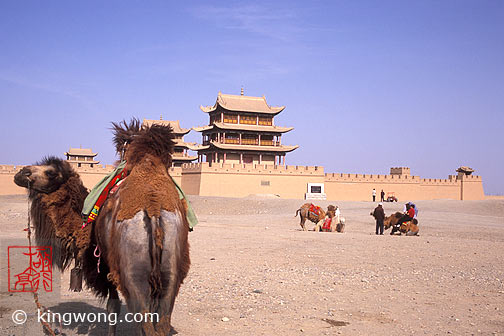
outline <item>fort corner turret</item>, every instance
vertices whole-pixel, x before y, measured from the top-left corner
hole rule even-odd
[[[194,130],[202,133],[202,144],[198,150],[199,161],[214,163],[263,164],[278,165],[285,165],[285,154],[294,150],[299,146],[282,145],[281,140],[282,134],[291,131],[294,127],[285,127],[275,126],[274,117],[284,110],[285,106],[275,107],[268,105],[265,97],[244,96],[242,91],[241,95],[234,95],[218,93],[216,103],[212,106],[200,106],[201,110],[209,115],[209,125],[201,127],[193,127]]]

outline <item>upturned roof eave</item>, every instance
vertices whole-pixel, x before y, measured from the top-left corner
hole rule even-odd
[[[269,107],[270,111],[266,111],[248,110],[244,109],[232,108],[224,106],[219,103],[214,104],[216,105],[210,106],[204,106],[200,105],[200,109],[204,112],[206,113],[210,113],[216,111],[218,107],[220,107],[225,110],[227,111],[234,112],[255,113],[261,114],[276,115],[283,111],[285,108],[285,106],[273,107]]]
[[[208,148],[200,148],[200,150],[205,150],[210,148],[208,147],[214,147],[219,149],[230,150],[254,151],[259,152],[257,151],[266,152],[286,152],[284,153],[290,152],[298,148],[300,145],[287,146],[281,145],[283,146],[263,146],[255,145],[257,146],[249,145],[242,145],[222,144],[213,141],[209,143],[211,144],[206,146]]]
[[[193,130],[200,132],[211,130],[214,128],[217,128],[223,130],[238,130],[258,132],[286,133],[294,129],[294,127],[267,126],[240,124],[239,124],[214,123],[214,124],[201,127],[193,127]]]

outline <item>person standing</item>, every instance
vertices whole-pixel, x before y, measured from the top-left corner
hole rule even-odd
[[[381,234],[379,235],[383,235],[384,227],[384,221],[385,215],[382,203],[380,202],[372,214],[376,221],[376,235]]]
[[[383,189],[381,191],[381,202],[384,202],[385,193]]]
[[[373,188],[372,193],[372,198],[373,202],[375,202],[376,196],[376,192],[375,188]]]

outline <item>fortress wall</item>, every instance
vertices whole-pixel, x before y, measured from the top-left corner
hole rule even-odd
[[[460,199],[460,183],[455,176],[451,176],[447,179],[423,179],[417,176],[403,175],[385,175],[363,174],[341,174],[331,173],[325,175],[325,191],[329,200],[352,200],[367,201],[372,199],[372,189],[375,188],[377,193],[377,200],[380,200],[380,193],[382,189],[386,192],[394,192],[399,201],[408,200],[445,199]]]
[[[182,184],[182,168],[180,167],[173,167],[169,169],[169,173],[170,175],[181,188]]]
[[[461,183],[461,189],[460,193],[463,200],[481,200],[485,199],[485,197],[482,183],[482,179],[480,176],[470,175],[463,175],[460,177]]]
[[[231,197],[242,197],[252,194],[276,194],[283,198],[303,199],[306,192],[308,183],[324,183],[327,200],[343,200],[366,201],[371,200],[371,191],[375,187],[378,201],[382,189],[386,192],[394,192],[399,201],[412,200],[445,199],[481,200],[485,199],[481,176],[471,175],[451,175],[446,179],[428,179],[407,175],[345,174],[334,173],[324,174],[324,167],[286,166],[278,166],[263,164],[210,164],[205,162],[188,164],[170,169],[170,173],[186,194],[193,195]],[[0,165],[0,195],[25,194],[25,189],[15,185],[13,181],[14,175],[24,166],[18,165]],[[76,168],[85,185],[89,190],[107,174],[115,168],[110,165],[91,168]]]
[[[307,183],[323,183],[324,175],[322,167],[279,166],[258,164],[221,164],[198,163],[183,166],[182,178],[184,191],[190,194],[196,194],[206,196],[243,197],[252,194],[275,194],[282,198],[288,198],[303,199],[307,188]]]
[[[407,199],[418,199],[415,197],[418,193],[419,187],[419,181],[413,181],[398,183],[394,183],[391,181],[375,181],[371,180],[349,181],[325,180],[325,190],[328,200],[341,200],[364,201],[372,201],[372,189],[376,188],[376,200],[380,201],[380,193],[383,188],[385,193],[390,192],[394,192],[396,197],[401,201]]]
[[[13,180],[15,175],[18,171],[24,167],[23,165],[0,165],[0,195],[11,195],[26,194],[26,189],[16,185]]]

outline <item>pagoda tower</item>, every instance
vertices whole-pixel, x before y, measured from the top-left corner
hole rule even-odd
[[[274,117],[284,110],[285,106],[273,107],[268,105],[264,96],[260,97],[244,96],[242,88],[241,95],[233,95],[218,93],[216,103],[212,106],[199,106],[201,110],[209,115],[209,125],[201,127],[193,127],[194,130],[202,133],[203,141],[198,150],[198,157],[199,161],[223,163],[232,163],[285,165],[285,154],[294,150],[299,146],[289,146],[281,144],[281,135],[293,129],[293,127],[285,127],[275,126]]]
[[[199,148],[196,143],[189,143],[184,141],[183,137],[192,130],[190,129],[185,129],[181,128],[179,120],[174,121],[162,120],[162,115],[159,120],[152,120],[144,119],[142,125],[149,126],[156,124],[158,125],[169,126],[173,129],[174,137],[173,141],[175,142],[174,151],[172,155],[172,167],[179,167],[186,163],[190,163],[198,158],[196,156],[192,156],[188,155],[187,150],[193,150],[195,151]]]
[[[97,153],[93,153],[91,148],[85,148],[79,147],[81,148],[70,148],[69,151],[64,153],[67,157],[66,159],[72,167],[79,168],[92,168],[101,161],[94,160]]]

